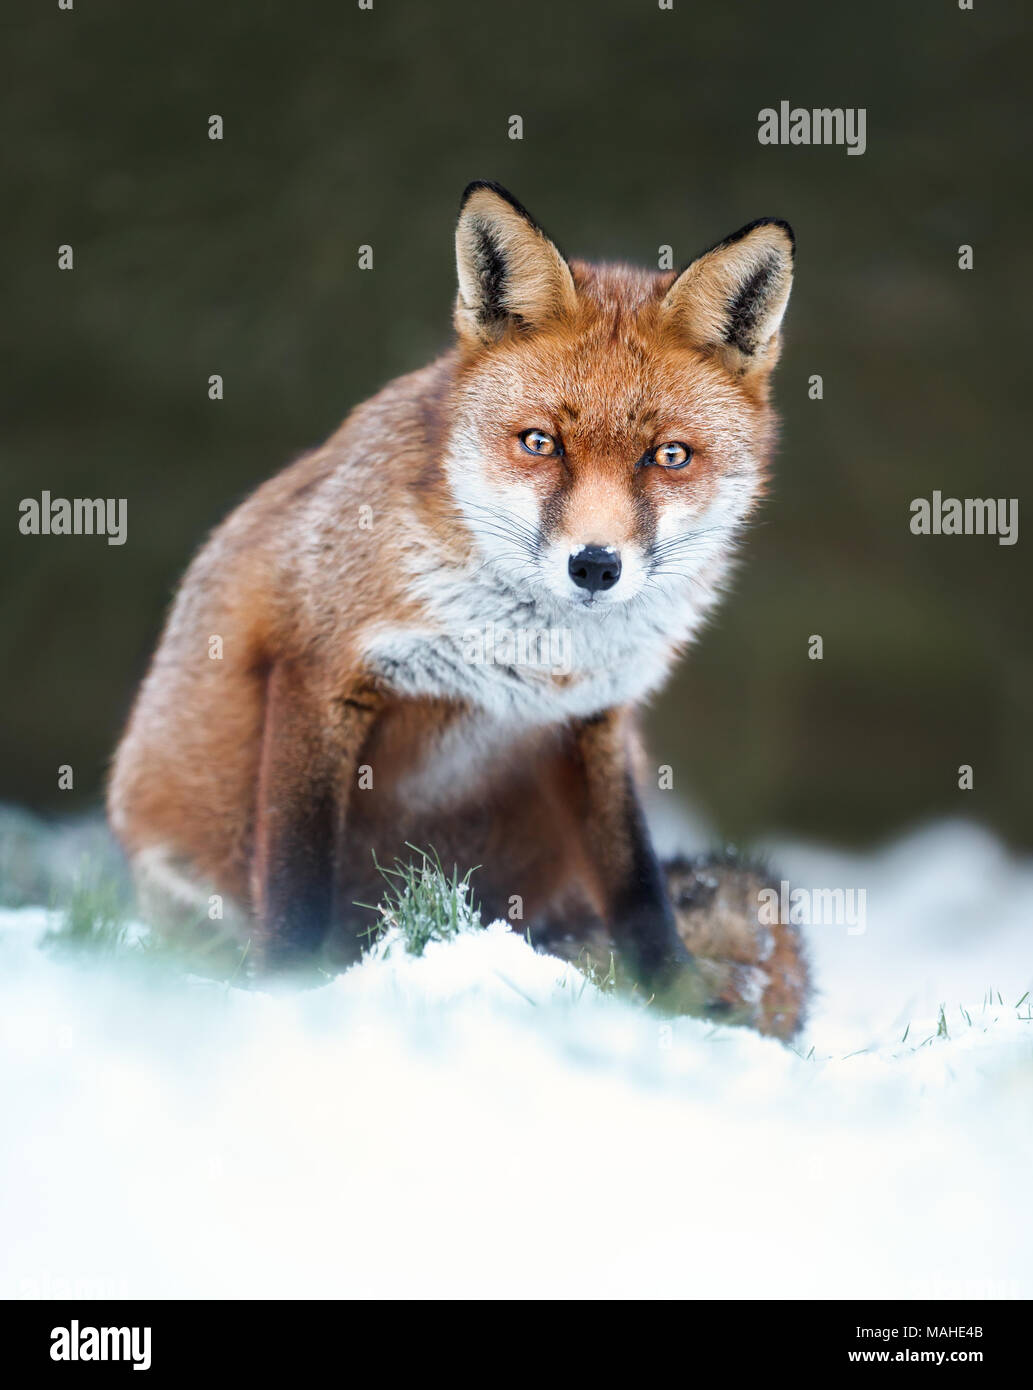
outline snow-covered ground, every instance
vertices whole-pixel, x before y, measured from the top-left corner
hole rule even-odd
[[[1019,999],[1033,984],[1033,862],[1010,859],[990,836],[967,824],[930,827],[873,856],[851,858],[798,845],[771,848],[793,885],[867,889],[866,931],[821,925],[807,929],[820,995],[797,1051],[745,1031],[663,1019],[593,988],[572,970],[498,927],[429,947],[420,960],[392,950],[311,993],[272,996],[60,956],[37,947],[48,917],[41,907],[0,912],[0,1296],[289,1296],[1033,1297],[1030,1179],[1033,1155],[1033,1010]]]

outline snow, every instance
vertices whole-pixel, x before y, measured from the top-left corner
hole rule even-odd
[[[39,949],[48,914],[40,907],[0,913],[0,1296],[251,1297],[1031,1297],[1029,1238],[1033,1024],[1023,993],[1033,985],[1033,861],[1011,858],[990,835],[969,824],[942,824],[863,857],[792,844],[771,847],[771,856],[794,884],[867,888],[867,930],[807,929],[820,993],[807,1033],[794,1050],[748,1031],[666,1019],[600,991],[499,925],[408,956],[396,943],[320,990],[266,995],[99,961],[85,964]],[[942,1004],[948,1036],[935,1036]]]

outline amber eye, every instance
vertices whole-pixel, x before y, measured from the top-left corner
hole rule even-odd
[[[535,456],[544,457],[554,455],[560,452],[559,445],[555,438],[538,429],[531,429],[523,432],[519,436],[522,447],[527,452]]]
[[[654,462],[667,469],[677,469],[684,468],[690,461],[692,457],[692,448],[680,442],[669,442],[654,448],[652,456]]]

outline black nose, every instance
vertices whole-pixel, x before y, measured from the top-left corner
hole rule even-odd
[[[568,563],[568,573],[575,584],[591,593],[612,588],[618,581],[621,571],[620,554],[611,548],[591,545],[584,547],[571,556]]]

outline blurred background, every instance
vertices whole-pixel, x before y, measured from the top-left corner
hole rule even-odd
[[[376,0],[370,12],[347,0],[330,3],[88,3],[67,11],[22,2],[9,8],[4,82],[4,458],[0,487],[0,797],[45,814],[91,810],[178,577],[209,528],[266,476],[327,435],[351,407],[395,375],[420,366],[447,344],[454,279],[452,229],[460,192],[471,178],[496,178],[514,191],[570,255],[655,264],[659,245],[671,244],[677,264],[759,215],[789,218],[798,236],[797,278],[775,390],[784,427],[772,494],[747,542],[733,594],[649,717],[655,761],[674,765],[676,789],[733,840],[777,830],[864,846],[926,817],[957,812],[988,823],[1013,846],[1033,844],[1032,661],[1024,508],[1029,464],[1026,299],[1028,17],[1006,4],[963,12],[950,0],[869,3],[836,10],[824,3],[621,0]],[[867,107],[868,149],[759,146],[757,112],[784,99],[796,106]],[[1020,498],[1020,538],[911,536],[909,503],[937,489],[947,496]],[[128,542],[18,534],[20,499],[57,496],[128,498]],[[57,271],[59,244],[74,246],[75,271]],[[58,790],[58,765],[74,766],[75,790]],[[960,763],[974,766],[974,790],[957,790]],[[974,246],[974,270],[957,269],[959,244]],[[357,269],[359,245],[374,246],[374,271]],[[208,400],[210,374],[224,377],[225,400]],[[225,139],[209,141],[208,117],[223,116]],[[808,660],[810,635],[823,635],[824,660]],[[524,140],[508,139],[510,115],[523,116]],[[807,398],[811,375],[823,376],[824,399]]]

